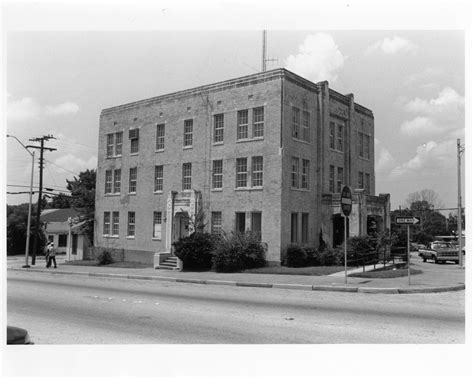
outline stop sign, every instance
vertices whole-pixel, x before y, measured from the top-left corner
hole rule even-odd
[[[349,216],[351,214],[352,208],[352,197],[351,190],[348,186],[344,186],[342,189],[341,194],[341,207],[342,211],[345,216]]]

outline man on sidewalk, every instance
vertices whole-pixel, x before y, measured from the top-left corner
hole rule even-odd
[[[56,250],[53,242],[51,242],[48,244],[47,251],[47,268],[51,267],[51,265],[54,261],[54,268],[57,268],[56,255]]]

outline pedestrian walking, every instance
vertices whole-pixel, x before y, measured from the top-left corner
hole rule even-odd
[[[52,241],[51,241],[47,243],[45,247],[45,256],[46,268],[49,268],[50,266],[50,262],[49,257],[50,259],[50,253],[51,249],[54,245]]]
[[[53,242],[49,242],[51,243],[47,245],[49,246],[48,250],[48,259],[47,268],[51,267],[52,263],[54,263],[54,268],[57,268],[56,255],[56,250]]]

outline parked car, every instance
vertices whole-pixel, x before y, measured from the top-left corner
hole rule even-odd
[[[7,345],[21,344],[25,344],[28,345],[33,344],[33,343],[30,338],[28,331],[22,328],[11,326],[7,326]]]
[[[434,261],[434,263],[443,263],[449,261],[459,263],[458,249],[457,245],[441,241],[435,241],[430,244],[429,248],[425,249],[420,249],[418,254],[423,260],[424,263],[429,259]]]

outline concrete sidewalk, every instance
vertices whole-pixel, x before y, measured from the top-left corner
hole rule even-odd
[[[28,268],[21,268],[25,261],[24,257],[7,257],[7,264],[8,270],[16,270],[48,273],[53,274],[69,274],[100,277],[146,280],[153,280],[211,285],[222,285],[309,290],[396,294],[455,291],[465,289],[465,270],[454,264],[436,264],[428,262],[424,263],[417,257],[412,257],[412,268],[422,270],[421,274],[411,275],[410,285],[407,277],[383,279],[348,277],[346,284],[344,271],[328,276],[289,275],[269,274],[237,273],[195,272],[160,270],[149,268],[122,268],[102,266],[82,266],[67,264],[64,256],[57,256],[58,265],[57,269],[45,267],[44,257],[37,257],[35,266]],[[357,269],[348,270],[348,274],[355,271],[362,271],[362,267]],[[371,270],[367,266],[366,271]]]

